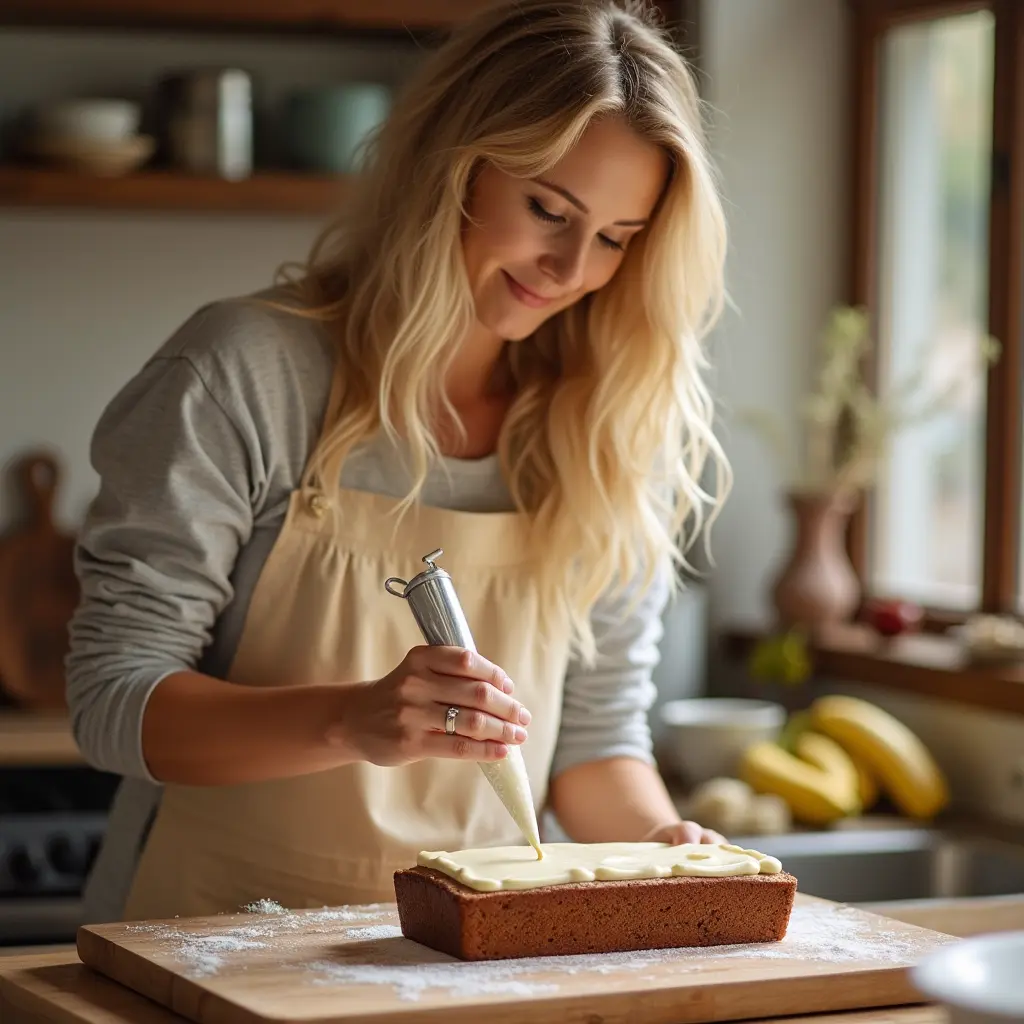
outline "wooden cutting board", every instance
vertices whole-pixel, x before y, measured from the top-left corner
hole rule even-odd
[[[85,967],[75,959],[43,964],[40,957],[24,958],[9,967],[4,958],[0,955],[0,1019],[6,1024],[183,1024],[183,1018]],[[745,1024],[946,1024],[948,1014],[938,1005],[915,1005],[793,1017],[784,1020],[757,1018]],[[520,1021],[527,1022],[531,1019],[521,1012]]]
[[[279,914],[244,914],[146,923],[85,926],[78,932],[78,954],[86,965],[198,1024],[255,1024],[262,1021],[337,1024],[371,1020],[376,1024],[448,1024],[483,1020],[496,1024],[528,1019],[533,1024],[571,1020],[630,1021],[682,1024],[923,1003],[909,982],[906,968],[953,937],[809,896],[798,895],[787,937],[779,943],[466,964],[402,938],[394,905],[335,908]]]
[[[29,516],[24,525],[0,541],[0,688],[18,705],[35,708],[62,708],[65,704],[64,658],[68,648],[68,625],[78,600],[79,589],[73,563],[74,538],[58,530],[53,519],[53,506],[61,475],[57,459],[43,452],[25,455],[15,467],[16,477],[28,506]]]

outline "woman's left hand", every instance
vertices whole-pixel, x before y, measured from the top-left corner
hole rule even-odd
[[[704,828],[696,822],[686,820],[673,822],[657,827],[645,836],[643,841],[665,843],[672,845],[693,844],[703,843],[708,845],[728,842],[720,833]]]

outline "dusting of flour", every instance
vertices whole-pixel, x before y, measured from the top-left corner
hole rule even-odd
[[[357,940],[378,940],[402,937],[401,927],[390,925],[375,925],[364,927],[349,928],[346,933],[346,938]]]
[[[649,973],[657,967],[658,975],[690,973],[709,960],[764,959],[838,964],[856,962],[906,964],[915,962],[922,949],[913,938],[884,928],[879,919],[866,920],[855,909],[841,905],[806,905],[793,909],[786,937],[778,942],[658,950],[590,955],[542,957],[499,961],[463,962],[438,955],[438,962],[422,962],[422,946],[404,964],[392,956],[378,962],[319,961],[305,966],[320,984],[354,984],[391,986],[399,1000],[414,1001],[430,990],[442,992],[451,999],[493,994],[537,996],[558,992],[557,975],[641,973],[644,980],[656,980]],[[544,981],[535,980],[541,972],[547,976]]]
[[[242,907],[245,912],[267,918],[256,923],[224,928],[212,934],[195,934],[182,927],[163,924],[126,924],[127,933],[144,935],[159,942],[157,953],[173,960],[191,977],[211,976],[233,963],[230,954],[268,948],[283,951],[294,945],[295,934],[300,931],[305,935],[312,933],[337,934],[342,938],[382,939],[400,935],[400,929],[390,926],[357,928],[345,927],[353,924],[377,922],[388,909],[380,904],[349,907],[330,908],[299,914],[291,912],[272,900],[259,900]],[[338,925],[346,929],[339,933]]]
[[[245,905],[243,906],[243,910],[250,913],[273,914],[283,914],[287,913],[286,909],[276,901],[264,898]]]
[[[254,924],[225,928],[212,935],[195,935],[173,925],[129,925],[128,929],[159,939],[158,954],[169,956],[192,976],[209,976],[224,968],[245,969],[246,959],[232,954],[273,947],[274,955],[300,954],[297,934],[322,933],[343,940],[336,946],[317,950],[318,959],[287,964],[314,985],[370,985],[388,987],[399,1000],[414,1002],[430,991],[452,998],[470,998],[482,995],[539,996],[558,992],[560,976],[632,974],[651,981],[668,975],[690,973],[709,960],[778,960],[837,964],[857,962],[899,965],[914,964],[922,951],[914,933],[895,923],[888,929],[883,918],[866,918],[849,906],[829,904],[808,904],[793,908],[786,937],[778,942],[465,963],[402,938],[392,906],[345,907],[312,912],[273,912]],[[931,949],[937,937],[930,933],[927,948]]]

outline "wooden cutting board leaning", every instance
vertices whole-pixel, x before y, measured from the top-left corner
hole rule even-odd
[[[909,982],[907,967],[954,937],[874,915],[852,907],[798,894],[786,938],[776,943],[468,963],[452,959],[402,937],[394,905],[221,915],[209,918],[84,926],[78,934],[78,953],[84,964],[197,1024],[250,1024],[277,1021],[341,1024],[370,1019],[377,1024],[448,1024],[486,1019],[491,1024],[529,1019],[533,1024],[588,1019],[686,1024],[915,1004],[923,1001]]]
[[[28,517],[25,523],[0,541],[0,688],[16,704],[31,708],[59,708],[65,705],[64,658],[68,648],[67,628],[78,600],[79,588],[73,565],[74,537],[58,529],[53,518],[54,501],[62,474],[57,459],[46,453],[31,453],[22,458],[13,469],[28,506]]]

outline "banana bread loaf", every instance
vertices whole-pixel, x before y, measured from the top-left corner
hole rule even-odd
[[[418,865],[395,873],[394,881],[401,928],[405,937],[465,961],[778,941],[786,934],[798,880],[787,872],[717,877],[682,876],[585,881],[514,890],[478,891],[435,869]]]

